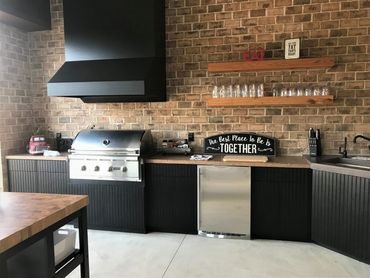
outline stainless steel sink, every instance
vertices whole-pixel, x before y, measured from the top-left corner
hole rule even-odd
[[[352,168],[367,170],[370,170],[370,157],[364,156],[355,156],[353,157],[342,158],[340,157],[327,159],[322,161],[323,163],[328,164],[345,167]]]

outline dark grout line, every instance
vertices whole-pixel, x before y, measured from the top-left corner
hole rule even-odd
[[[182,240],[175,253],[171,259],[164,272],[162,276],[162,278],[164,278],[165,275],[174,259],[183,243],[187,235],[185,234]]]

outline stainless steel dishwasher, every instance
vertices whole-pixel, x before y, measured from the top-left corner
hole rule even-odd
[[[250,238],[251,189],[251,167],[235,167],[213,166],[198,166],[198,235],[223,238],[228,237]]]

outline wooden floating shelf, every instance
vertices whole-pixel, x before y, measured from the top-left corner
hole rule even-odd
[[[309,58],[297,59],[283,60],[285,59],[277,60],[268,60],[250,61],[228,62],[216,63],[212,63],[208,65],[208,72],[230,72],[253,71],[262,71],[285,70],[301,69],[324,68],[329,68],[335,65],[335,57],[321,57],[319,58]]]
[[[210,98],[207,100],[208,106],[212,107],[229,106],[279,106],[302,105],[321,105],[333,103],[334,97],[330,95],[327,96],[306,96],[284,97],[270,97],[248,98]]]

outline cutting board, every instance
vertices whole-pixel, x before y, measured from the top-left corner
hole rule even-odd
[[[268,161],[268,157],[266,156],[253,156],[235,155],[226,155],[223,157],[223,161],[236,162],[251,162],[260,163],[264,163]]]

